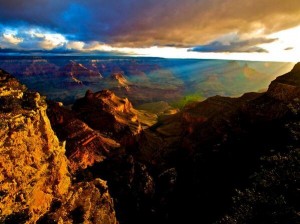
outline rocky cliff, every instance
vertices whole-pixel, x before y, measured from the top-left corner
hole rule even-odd
[[[91,70],[87,68],[83,65],[79,63],[74,61],[70,61],[70,63],[69,63],[63,67],[60,68],[57,74],[59,76],[60,76],[70,79],[68,80],[70,83],[77,84],[84,84],[92,82],[97,82],[101,81],[102,77],[102,76],[99,72]]]
[[[109,88],[117,88],[115,87],[121,88],[125,88],[126,91],[130,90],[130,85],[132,85],[125,77],[123,74],[123,73],[118,72],[120,73],[114,73],[110,75],[107,79],[107,81]]]
[[[299,62],[290,72],[279,77],[272,82],[265,93],[248,93],[236,98],[217,96],[211,97],[202,102],[189,103],[180,113],[162,118],[155,126],[148,130],[140,142],[138,158],[143,160],[150,170],[173,170],[175,174],[175,192],[160,198],[165,204],[155,208],[157,212],[165,211],[165,223],[174,223],[180,220],[187,223],[193,223],[195,219],[200,223],[213,223],[226,212],[230,212],[231,203],[235,204],[233,215],[223,219],[221,223],[272,223],[281,219],[280,223],[296,223],[299,219],[297,203],[294,198],[298,198],[296,191],[297,187],[294,183],[300,178],[293,174],[299,172],[299,165],[288,165],[287,160],[297,164],[299,160],[299,154],[297,150],[299,148],[300,112],[300,68]],[[238,191],[238,195],[231,201],[236,189],[243,189],[248,187],[253,177],[257,177],[254,181],[251,190]],[[261,163],[264,159],[273,162],[272,167]],[[161,193],[160,186],[156,191],[156,195]],[[153,179],[157,180],[160,175],[154,175]],[[255,170],[260,170],[259,177]],[[275,187],[268,186],[271,182]],[[280,164],[280,168],[275,164]]]
[[[119,148],[120,144],[113,140],[106,137],[98,131],[96,131],[91,128],[84,122],[78,118],[74,112],[65,108],[59,103],[49,101],[48,103],[49,107],[48,108],[47,113],[50,119],[52,125],[58,136],[61,141],[66,141],[66,156],[68,157],[70,164],[71,172],[75,172],[79,169],[84,169],[92,165],[96,162],[101,162],[109,156],[114,153],[118,153]]]
[[[99,179],[90,182],[76,183],[72,183],[68,168],[69,163],[65,153],[65,143],[59,141],[52,129],[48,117],[46,113],[47,105],[44,99],[36,92],[32,92],[18,82],[15,78],[4,71],[0,69],[0,125],[1,125],[0,136],[0,223],[47,223],[51,221],[57,223],[116,223],[112,200],[109,196],[105,182]]]
[[[102,90],[102,91],[94,93],[87,91],[85,97],[78,100],[73,104],[73,109],[79,117],[94,129],[111,136],[111,138],[119,140],[121,142],[126,142],[130,143],[133,137],[141,132],[141,125],[139,121],[136,113],[134,113],[132,103],[126,98],[121,98],[117,97],[114,93],[108,90]]]

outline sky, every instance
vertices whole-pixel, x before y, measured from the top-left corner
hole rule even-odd
[[[300,0],[172,0],[25,0],[0,0],[0,54],[96,54],[107,53],[119,55],[146,56],[173,58],[202,58],[252,60],[267,61],[300,61]]]

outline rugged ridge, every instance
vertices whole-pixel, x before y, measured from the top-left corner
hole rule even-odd
[[[102,79],[102,75],[99,72],[91,70],[87,68],[83,65],[79,63],[74,61],[69,61],[71,62],[61,68],[60,69],[58,73],[59,76],[65,76],[69,77],[71,81],[77,84],[82,84],[90,82],[98,82]]]
[[[267,95],[275,99],[283,101],[288,101],[294,98],[295,98],[299,97],[300,77],[298,77],[298,75],[300,71],[300,63],[297,63],[292,70],[288,73],[284,75],[278,77],[273,81],[271,83],[267,92]]]
[[[117,153],[120,146],[120,144],[113,140],[106,137],[101,133],[90,128],[86,123],[79,119],[77,117],[72,111],[65,108],[59,103],[49,101],[48,103],[49,107],[48,108],[47,113],[50,119],[52,125],[58,136],[61,141],[66,141],[66,154],[70,162],[70,167],[72,172],[92,166],[96,162],[101,162],[113,153]]]
[[[68,161],[65,155],[65,144],[59,141],[52,129],[46,111],[47,105],[44,98],[40,96],[37,92],[32,92],[18,82],[15,78],[4,71],[0,69],[0,122],[1,126],[0,137],[0,190],[1,194],[0,199],[0,223],[46,223],[51,221],[61,223],[70,223],[75,222],[76,217],[72,217],[72,212],[80,209],[82,214],[81,222],[88,223],[116,223],[112,200],[108,194],[105,182],[101,180],[97,180],[87,183],[71,183],[71,176],[68,170]],[[85,200],[80,196],[85,191]],[[89,221],[93,218],[96,222]]]
[[[112,138],[117,140],[120,142],[128,142],[128,144],[132,141],[135,136],[141,132],[142,128],[137,115],[133,110],[133,106],[132,105],[127,98],[120,98],[115,95],[112,91],[108,90],[102,90],[102,91],[94,93],[91,91],[87,91],[84,98],[78,99],[74,104],[72,109],[76,112],[78,116],[92,128],[106,134]]]
[[[122,87],[126,89],[128,92],[130,89],[130,85],[132,85],[124,76],[121,72],[117,73],[112,73],[107,79],[110,87],[111,85],[112,89],[114,87],[122,88]]]

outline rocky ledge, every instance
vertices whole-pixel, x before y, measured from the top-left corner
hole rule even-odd
[[[46,112],[47,106],[45,99],[36,92],[29,91],[25,86],[20,84],[14,77],[0,69],[0,190],[0,223],[102,223],[113,224],[117,223],[115,215],[113,203],[108,191],[105,181],[98,179],[89,182],[71,183],[72,177],[68,170],[69,162],[65,154],[65,143],[59,141],[52,128]]]

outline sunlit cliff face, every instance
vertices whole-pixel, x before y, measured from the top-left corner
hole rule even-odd
[[[87,1],[51,1],[43,0],[42,2],[34,0],[25,1],[17,0],[0,2],[0,49],[2,53],[16,53],[25,52],[65,54],[98,54],[102,52],[109,52],[113,54],[123,54],[135,56],[154,56],[170,58],[200,58],[281,61],[298,61],[300,57],[298,40],[300,36],[300,2],[293,0],[280,1],[258,0],[240,2],[236,0],[223,1],[219,0],[189,0],[185,1],[173,0],[159,0],[145,1],[131,0],[114,2],[106,0],[102,1],[91,0]]]

